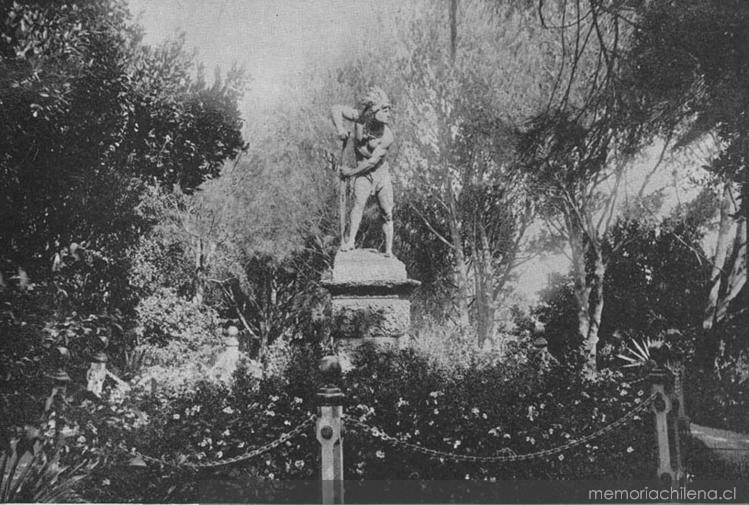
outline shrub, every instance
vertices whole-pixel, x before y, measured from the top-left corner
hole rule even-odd
[[[522,454],[560,446],[609,424],[640,404],[648,396],[642,388],[631,387],[618,372],[604,372],[595,380],[582,379],[574,369],[558,366],[540,371],[533,359],[508,364],[496,363],[456,369],[450,374],[413,350],[386,352],[364,349],[354,368],[343,380],[347,397],[345,413],[398,438],[442,451],[473,455]],[[240,368],[231,387],[203,381],[192,391],[152,402],[148,408],[149,423],[133,431],[131,447],[122,448],[132,455],[133,451],[174,462],[222,461],[274,440],[310,416],[319,382],[316,351],[298,348],[285,372],[260,379]],[[650,422],[643,426],[648,413],[640,413],[631,422],[602,437],[550,457],[505,464],[466,463],[428,457],[375,439],[349,422],[344,436],[345,479],[389,480],[416,479],[436,480],[549,479],[651,479],[655,469],[655,444]],[[140,501],[166,498],[146,492],[174,488],[169,499],[194,499],[198,480],[209,478],[240,478],[266,483],[279,480],[318,479],[319,446],[311,426],[290,441],[248,461],[215,470],[201,470],[187,479],[181,470],[159,465],[159,485],[142,483],[139,494],[128,497]],[[272,495],[253,495],[253,499],[270,500]],[[107,498],[122,501],[124,496],[111,495]]]
[[[477,455],[492,455],[508,449],[521,454],[559,446],[589,433],[617,419],[636,406],[646,395],[643,390],[631,387],[617,372],[606,372],[594,381],[582,379],[576,371],[559,366],[544,372],[536,369],[533,360],[511,366],[474,367],[448,377],[431,368],[425,360],[410,351],[397,354],[372,353],[362,356],[363,361],[347,379],[351,396],[357,403],[350,413],[398,438],[443,451]],[[355,430],[346,440],[348,478],[385,479],[413,478],[450,480],[459,479],[540,479],[647,478],[653,475],[652,465],[643,465],[643,461],[654,461],[652,430],[642,428],[642,415],[632,423],[603,438],[575,448],[556,456],[509,464],[487,465],[436,460],[388,446],[382,442],[363,439]]]
[[[150,383],[153,378],[161,388],[174,389],[189,389],[197,382],[206,377],[209,369],[217,353],[222,347],[221,333],[218,316],[212,308],[188,300],[177,295],[175,291],[167,288],[161,288],[138,304],[137,311],[139,324],[136,331],[140,344],[136,347],[136,351],[143,352],[145,364],[138,381],[142,383]]]

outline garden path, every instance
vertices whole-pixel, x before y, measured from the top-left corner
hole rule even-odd
[[[749,434],[738,433],[736,432],[703,426],[691,423],[691,435],[699,440],[719,459],[725,462],[735,464],[740,464],[749,460]]]

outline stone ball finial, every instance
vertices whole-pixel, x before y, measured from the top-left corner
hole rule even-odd
[[[333,375],[337,375],[341,373],[341,366],[338,357],[333,355],[329,355],[322,357],[319,364],[319,368],[322,373],[327,376]]]
[[[237,337],[239,333],[239,331],[237,327],[233,325],[232,325],[227,328],[227,335],[230,337]]]
[[[548,344],[548,341],[543,337],[539,337],[533,340],[533,346],[537,349],[543,349],[547,348]]]

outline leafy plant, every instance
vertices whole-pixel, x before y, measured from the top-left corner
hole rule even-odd
[[[60,463],[61,453],[61,448],[57,447],[50,457],[46,454],[45,447],[40,441],[33,447],[21,448],[18,441],[14,441],[0,454],[0,502],[47,502],[54,503],[83,501],[75,489],[78,484],[89,475],[96,464],[85,460],[73,465],[64,465]]]
[[[626,368],[633,367],[643,367],[652,361],[651,353],[651,349],[660,349],[664,344],[664,340],[657,338],[652,338],[648,337],[643,340],[632,339],[626,348],[624,353],[617,354],[617,357],[628,363],[622,366]]]

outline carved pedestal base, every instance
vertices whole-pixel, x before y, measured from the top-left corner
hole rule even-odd
[[[401,338],[407,334],[410,324],[410,305],[409,296],[420,283],[407,277],[404,263],[394,258],[388,258],[374,250],[355,250],[346,252],[339,252],[335,257],[333,270],[330,277],[322,282],[332,295],[332,314],[331,335],[345,348],[352,349],[364,342],[371,342],[380,345],[398,345]]]

